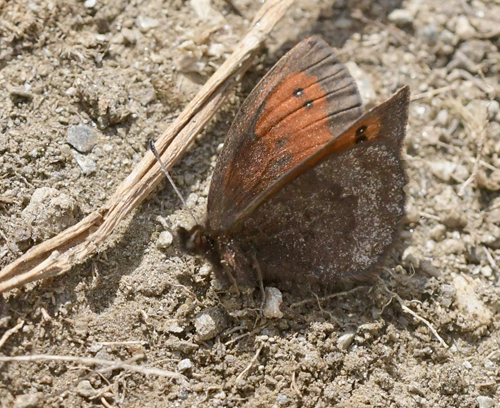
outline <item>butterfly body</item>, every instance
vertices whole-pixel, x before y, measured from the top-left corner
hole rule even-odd
[[[408,113],[409,89],[405,87],[387,101],[364,114],[356,85],[346,70],[323,40],[313,37],[300,43],[280,60],[255,88],[242,106],[230,130],[214,173],[209,193],[206,225],[193,227],[192,231],[178,230],[187,251],[205,256],[214,266],[219,279],[224,279],[226,270],[242,286],[255,284],[259,269],[264,280],[283,280],[333,282],[352,277],[359,278],[369,275],[375,265],[379,264],[393,244],[400,220],[404,214],[406,177],[401,155]]]

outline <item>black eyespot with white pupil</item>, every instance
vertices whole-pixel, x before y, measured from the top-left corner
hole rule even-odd
[[[367,126],[363,125],[356,130],[355,142],[356,144],[367,141],[368,139],[366,135]]]
[[[313,101],[309,100],[310,101],[306,101],[303,106],[304,106],[305,109],[311,109],[313,106]]]
[[[304,96],[304,89],[302,88],[298,88],[293,92],[293,96],[295,96],[297,98],[302,98],[300,97]]]

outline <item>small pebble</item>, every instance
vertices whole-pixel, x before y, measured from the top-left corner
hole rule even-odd
[[[33,99],[33,95],[30,91],[30,89],[25,86],[15,87],[13,87],[9,85],[6,86],[7,90],[11,96],[12,97],[16,98],[21,98],[26,100],[30,100]]]
[[[447,255],[452,254],[460,254],[464,253],[466,249],[463,241],[458,239],[446,239],[439,243],[439,247],[442,252]]]
[[[422,30],[421,35],[424,41],[430,45],[434,45],[437,43],[438,39],[438,32],[437,28],[435,24],[429,24],[425,26],[424,26]]]
[[[491,397],[483,396],[478,396],[476,400],[478,404],[478,408],[492,408],[495,406],[495,402],[494,401]]]
[[[279,394],[277,397],[277,401],[279,405],[284,405],[286,404],[288,400],[287,396],[283,394]]]
[[[500,105],[498,101],[494,100],[492,100],[488,105],[487,107],[488,113],[489,118],[495,118],[496,116],[500,111]]]
[[[481,274],[486,277],[488,278],[492,276],[493,272],[493,271],[491,267],[492,266],[486,265],[481,268]]]
[[[39,403],[39,396],[36,394],[27,394],[23,395],[20,395],[17,397],[13,406],[15,408],[36,408],[40,406]]]
[[[279,308],[282,302],[282,294],[277,288],[273,287],[265,287],[265,302],[263,310],[263,316],[269,319],[273,318],[282,319],[283,315]]]
[[[226,315],[223,310],[216,307],[212,307],[205,310],[198,314],[196,318],[194,323],[196,331],[200,340],[204,341],[209,340],[213,338],[218,335],[221,331],[225,329],[227,325],[227,320]]]
[[[144,33],[150,30],[150,29],[159,27],[160,23],[159,20],[150,17],[142,16],[138,16],[136,20],[138,28]]]
[[[208,263],[206,263],[200,267],[198,273],[199,276],[205,278],[209,276],[213,269],[211,265]]]
[[[436,177],[442,181],[446,182],[450,181],[455,171],[457,164],[450,161],[441,160],[439,161],[434,161],[428,163],[431,173]]]
[[[74,158],[79,166],[81,170],[81,173],[85,175],[89,175],[95,172],[97,167],[96,163],[94,160],[87,156],[81,154],[77,152],[73,151],[72,154]]]
[[[389,14],[388,18],[391,22],[396,24],[397,25],[401,26],[413,24],[414,20],[414,17],[410,11],[405,9],[395,9]]]
[[[445,225],[441,224],[438,224],[432,228],[430,232],[430,237],[437,242],[439,242],[446,238],[446,229]]]
[[[96,391],[92,386],[88,380],[84,380],[80,382],[76,388],[76,393],[81,396],[85,398],[89,399],[95,396],[96,395]]]
[[[340,336],[337,341],[337,345],[341,350],[345,351],[347,350],[354,339],[355,335],[354,333],[347,333]]]
[[[73,199],[66,194],[54,188],[47,187],[43,187],[35,190],[27,207],[22,211],[21,216],[26,223],[32,227],[32,237],[36,240],[40,239],[43,240],[50,238],[77,222],[75,215],[76,205]]]
[[[453,286],[449,284],[442,284],[440,288],[441,291],[440,302],[443,306],[447,307],[451,306],[451,305],[455,299],[457,293],[457,289]]]
[[[121,33],[125,42],[125,44],[135,44],[137,41],[137,36],[135,31],[132,30],[128,28],[122,28]],[[140,34],[141,33],[137,33],[139,36]]]
[[[69,144],[81,153],[89,153],[97,143],[98,139],[93,129],[85,125],[79,125],[75,126],[68,127],[67,140],[68,145]]]
[[[189,360],[191,359],[184,359],[180,361],[177,366],[177,370],[181,373],[191,369],[192,367],[192,362]]]
[[[178,395],[179,399],[186,400],[189,398],[189,394],[187,390],[184,390],[180,391]]]
[[[163,330],[173,333],[181,333],[184,331],[184,327],[180,324],[178,319],[168,319],[163,326]]]
[[[159,236],[157,242],[157,248],[161,249],[165,249],[171,246],[173,242],[173,235],[168,231],[162,231]]]
[[[443,109],[441,110],[440,110],[436,117],[436,123],[441,126],[444,127],[448,125],[448,121],[449,115],[447,110]]]
[[[402,258],[402,264],[407,268],[419,268],[420,264],[421,253],[420,252],[415,246],[408,246],[403,253]]]
[[[454,207],[449,212],[449,213],[444,216],[441,221],[447,227],[453,229],[466,227],[467,223],[467,218],[465,214],[461,209]]]
[[[475,30],[470,23],[468,18],[464,15],[459,15],[457,19],[455,30],[456,35],[462,40],[468,40],[475,36],[476,32]]]
[[[89,8],[94,8],[96,6],[97,2],[97,0],[86,0],[84,3],[84,7]]]

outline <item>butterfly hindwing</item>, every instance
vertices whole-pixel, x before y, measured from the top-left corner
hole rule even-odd
[[[213,177],[208,200],[208,226],[211,230],[220,231],[228,230],[239,220],[247,216],[249,204],[265,191],[284,174],[323,146],[362,114],[361,100],[354,81],[326,43],[319,38],[313,37],[301,42],[282,58],[254,89],[242,106],[228,134],[224,148],[219,158]]]
[[[255,208],[239,230],[234,232],[233,237],[244,250],[255,253],[265,280],[279,280],[285,271],[287,279],[300,280],[307,277],[323,282],[337,281],[347,277],[360,277],[368,275],[384,256],[393,243],[399,222],[404,213],[406,176],[401,151],[407,122],[409,98],[409,88],[405,87],[387,101],[366,114],[334,141],[330,142],[295,169],[285,176],[281,187]],[[361,128],[366,140],[356,143],[356,138]]]

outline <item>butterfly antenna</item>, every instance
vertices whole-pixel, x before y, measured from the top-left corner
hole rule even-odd
[[[200,224],[196,218],[191,210],[188,206],[182,195],[178,189],[169,173],[164,164],[160,156],[157,151],[153,140],[149,140],[149,147],[152,152],[155,156],[162,170],[178,196],[186,209],[194,220],[196,224]]]

